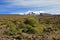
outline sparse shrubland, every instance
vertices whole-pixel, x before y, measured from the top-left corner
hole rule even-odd
[[[4,40],[4,39],[9,40],[10,39],[10,40],[14,40],[15,38],[16,40],[60,40],[60,36],[59,36],[60,35],[60,16],[24,16],[24,15],[2,15],[0,16],[0,30],[2,30],[2,31],[0,31],[0,36],[1,38],[0,39]],[[3,38],[2,37],[3,36]],[[3,39],[3,38],[5,38]]]

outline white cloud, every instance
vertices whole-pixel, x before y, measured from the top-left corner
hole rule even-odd
[[[7,2],[11,2],[13,6],[14,5],[20,5],[25,6],[29,6],[34,7],[32,6],[36,7],[37,5],[37,7],[49,5],[53,5],[60,4],[60,0],[7,0]]]
[[[45,11],[52,13],[60,13],[60,0],[6,0],[6,2],[10,2],[11,3],[10,6],[21,6],[32,7],[46,7],[46,10],[42,10]],[[47,8],[48,6],[48,10]],[[38,8],[36,8],[36,9],[37,9]],[[38,11],[39,11],[39,10],[38,9]]]
[[[44,11],[46,11],[53,14],[60,14],[60,5],[54,5],[56,6],[51,6],[53,7]]]
[[[15,13],[9,13],[11,14],[15,14],[24,15],[24,13],[17,12]]]

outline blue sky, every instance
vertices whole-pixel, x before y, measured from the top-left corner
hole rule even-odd
[[[28,11],[44,11],[54,14],[60,14],[60,0],[0,0],[0,14],[11,14],[16,13],[14,14],[18,13],[16,14],[20,13],[24,13]]]

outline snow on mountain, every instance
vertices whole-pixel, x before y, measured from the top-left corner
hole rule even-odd
[[[44,11],[28,11],[24,13],[26,14],[26,15],[33,12],[34,13],[37,15],[40,15],[40,13],[48,13]]]
[[[27,14],[31,15],[33,14],[36,15],[40,15],[40,13],[47,13],[49,12],[41,11],[26,11],[28,12],[21,13],[17,12],[19,13],[12,13],[10,14],[14,14],[25,15],[29,15]]]

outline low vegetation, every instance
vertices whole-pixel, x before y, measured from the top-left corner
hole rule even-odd
[[[59,37],[60,33],[60,16],[32,16],[18,15],[1,15],[0,18],[0,30],[3,30],[1,31],[0,32],[0,36],[1,38],[0,39],[3,40],[15,40],[13,39],[20,40],[60,40],[60,35]],[[2,37],[3,35],[3,39]]]

